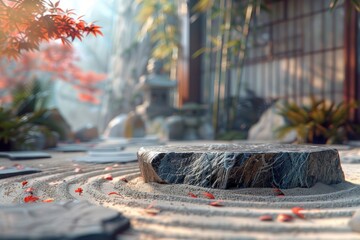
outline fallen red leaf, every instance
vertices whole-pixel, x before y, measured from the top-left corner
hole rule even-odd
[[[223,201],[212,201],[214,202],[210,202],[209,205],[212,206],[216,207],[220,207],[224,206],[221,202]]]
[[[33,193],[35,189],[31,187],[30,187],[26,189],[25,192],[33,194],[31,193]]]
[[[109,181],[113,180],[112,174],[111,176],[110,174],[105,176],[104,175],[104,179],[109,180]]]
[[[203,192],[202,194],[206,197],[210,199],[215,199],[214,195],[208,192]]]
[[[197,197],[194,193],[190,192],[189,191],[188,195],[193,198],[197,198]]]
[[[23,187],[28,184],[28,181],[24,181],[20,184],[22,184],[22,188]]]
[[[24,202],[26,203],[35,202],[39,200],[39,197],[33,196],[34,195],[30,195],[25,197],[24,198]]]
[[[41,202],[50,203],[54,201],[54,199],[53,198],[49,198],[44,200]]]
[[[122,195],[116,192],[111,192],[107,194],[110,195],[117,195],[123,197]]]
[[[15,169],[22,170],[25,168],[23,165],[18,164],[15,166],[17,168]]]
[[[262,221],[273,221],[273,217],[270,215],[263,215],[259,217],[259,220]]]
[[[154,201],[150,203],[144,210],[144,212],[150,215],[157,215],[160,211],[159,209],[155,209],[154,207],[156,203],[156,201]]]
[[[123,177],[124,178],[119,179],[122,181],[126,183],[128,183],[128,180],[127,179]]]
[[[305,218],[304,214],[300,213],[300,211],[304,210],[303,208],[299,207],[294,207],[291,209],[294,214],[298,217],[302,219],[306,219]]]
[[[80,188],[75,189],[75,193],[79,193],[80,196],[83,192],[83,189],[79,187]]]
[[[144,212],[150,215],[154,215],[153,216],[157,215],[160,211],[160,210],[152,208],[150,209],[144,209]]]
[[[285,196],[285,194],[278,188],[274,188],[273,191],[274,192],[276,196],[281,197]]]
[[[293,216],[286,214],[280,214],[277,216],[277,220],[283,222],[288,222],[293,221]]]

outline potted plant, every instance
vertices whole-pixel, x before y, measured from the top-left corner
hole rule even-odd
[[[296,131],[297,135],[297,143],[310,143],[319,144],[343,142],[349,133],[359,132],[359,128],[350,122],[348,118],[351,109],[357,108],[357,104],[353,101],[349,102],[342,102],[338,104],[328,102],[324,100],[318,100],[314,97],[312,97],[309,105],[299,105],[293,102],[285,102],[279,109],[279,113],[285,120],[286,124],[283,126],[277,129],[277,134],[279,138],[284,136],[291,131]]]

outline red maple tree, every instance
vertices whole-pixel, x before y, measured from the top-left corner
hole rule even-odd
[[[60,1],[55,2],[42,0],[0,0],[0,56],[5,56],[12,59],[18,59],[22,51],[29,51],[38,50],[41,42],[53,40],[61,40],[63,44],[70,45],[73,40],[77,39],[82,40],[84,36],[91,34],[95,35],[102,34],[100,27],[92,23],[88,23],[76,15],[73,10],[65,10],[60,7]]]
[[[101,92],[97,86],[99,82],[106,79],[108,75],[89,71],[85,71],[76,65],[76,61],[79,60],[73,48],[67,45],[52,43],[40,47],[39,51],[33,52],[24,52],[17,61],[7,61],[3,59],[0,63],[0,92],[4,92],[0,98],[0,103],[3,103],[11,101],[11,89],[21,84],[31,81],[36,78],[42,78],[56,80],[61,80],[70,83],[78,92],[78,97],[80,101],[96,104],[100,103],[98,97]]]

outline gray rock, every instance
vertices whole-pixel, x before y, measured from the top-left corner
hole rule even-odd
[[[119,212],[106,208],[93,205],[87,202],[70,201],[63,203],[43,203],[27,204],[4,206],[0,206],[0,239],[35,239],[39,240],[82,239],[87,239],[91,240],[96,239],[102,240],[111,239],[115,239],[115,235],[129,227],[129,220],[123,217]]]
[[[209,140],[213,140],[215,136],[213,135],[215,135],[213,127],[209,122],[203,122],[205,123],[201,123],[200,126],[197,131],[198,131],[198,135],[200,138],[201,139]]]
[[[280,188],[311,187],[317,182],[321,182],[325,184],[334,184],[344,181],[344,174],[341,167],[338,152],[337,150],[324,147],[306,145],[266,144],[219,144],[215,145],[187,146],[172,146],[148,147],[139,149],[138,154],[138,159],[142,176],[146,182],[171,183],[189,184],[204,187],[220,188],[265,187],[271,187],[275,186]]]
[[[285,125],[285,121],[281,115],[277,114],[278,110],[278,104],[275,104],[264,112],[261,117],[259,121],[250,128],[248,134],[248,140],[255,141],[274,141],[276,140],[280,142],[286,143],[290,143],[296,141],[297,135],[295,130],[290,132],[285,136],[281,139],[277,139],[276,129]]]
[[[184,131],[185,127],[184,125],[183,118],[180,116],[171,116],[167,118],[166,119],[166,125],[167,139],[172,140],[182,140],[184,136]]]

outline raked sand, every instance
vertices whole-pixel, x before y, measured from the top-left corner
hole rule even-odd
[[[360,233],[352,232],[347,223],[356,209],[360,209],[360,164],[342,164],[347,182],[330,186],[319,183],[309,189],[300,188],[283,190],[285,197],[276,197],[272,189],[262,189],[258,188],[221,190],[209,189],[186,185],[168,185],[153,183],[144,183],[141,177],[137,163],[131,163],[118,165],[110,164],[76,164],[70,160],[72,156],[81,156],[81,153],[52,153],[53,158],[49,159],[18,161],[10,161],[6,159],[0,159],[0,166],[10,166],[15,163],[38,168],[44,172],[28,175],[8,178],[0,180],[0,204],[23,203],[23,198],[27,195],[21,185],[21,181],[28,181],[27,187],[34,187],[34,194],[42,199],[52,198],[56,201],[60,201],[72,199],[86,200],[94,204],[111,208],[119,211],[131,220],[131,229],[120,235],[119,239],[233,239],[360,239]],[[276,216],[281,213],[291,214],[291,207],[300,207],[304,208],[305,219],[296,218],[291,222],[282,222],[276,221]],[[210,191],[218,200],[222,200],[222,207],[208,206],[212,200],[207,199],[201,194],[205,191]],[[270,222],[261,222],[258,217],[265,214],[271,214],[275,220]],[[159,211],[156,215],[149,214],[144,210],[150,204]],[[79,186],[84,190],[82,196],[74,192]],[[110,173],[113,177],[112,182],[102,178]],[[199,197],[197,199],[187,195],[190,191]],[[123,196],[107,194],[111,192],[117,192]],[[76,174],[75,168],[82,170]],[[121,178],[126,178],[128,182],[124,182]]]

